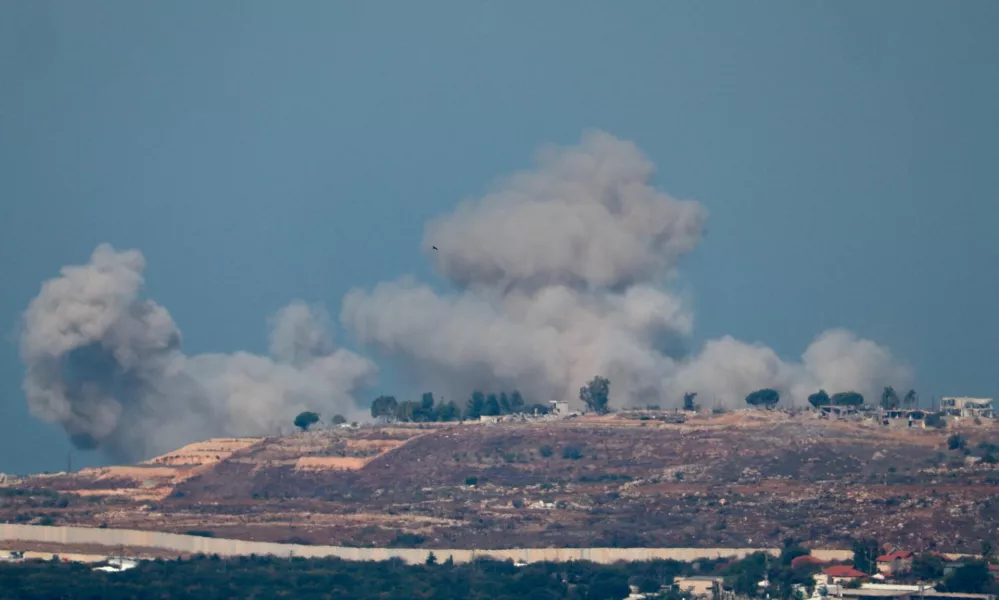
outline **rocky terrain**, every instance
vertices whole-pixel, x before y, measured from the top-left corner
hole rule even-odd
[[[822,420],[809,413],[741,411],[722,415],[693,417],[683,425],[630,419],[617,415],[538,423],[464,423],[336,429],[277,438],[208,440],[134,466],[83,470],[77,473],[33,477],[0,489],[0,521],[159,530],[245,539],[366,546],[481,547],[599,546],[610,547],[664,546],[735,547],[774,545],[790,536],[816,547],[849,547],[851,538],[871,536],[912,549],[932,547],[951,552],[974,551],[999,528],[999,474],[993,456],[999,434],[991,425],[950,426],[945,431],[884,427],[869,421]],[[960,434],[960,447],[949,448],[949,436]]]

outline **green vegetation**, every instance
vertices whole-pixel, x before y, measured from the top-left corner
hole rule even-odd
[[[610,382],[607,378],[600,376],[596,376],[583,387],[580,389],[579,398],[589,410],[601,414],[609,413],[609,392]]]
[[[420,565],[408,565],[397,559],[381,562],[352,562],[333,559],[246,557],[227,559],[199,556],[189,560],[145,562],[124,573],[95,572],[86,564],[34,561],[17,564],[0,564],[0,600],[27,598],[101,598],[107,600],[130,598],[265,598],[292,597],[303,600],[337,598],[394,600],[425,599],[589,600],[620,599],[627,596],[629,581],[652,593],[672,583],[674,576],[691,573],[691,566],[671,560],[601,565],[582,561],[569,563],[540,563],[517,567],[510,561],[479,560],[466,564],[455,564],[451,557],[435,556]],[[679,600],[683,597],[674,593],[658,596]]]
[[[303,431],[308,430],[310,426],[320,421],[318,413],[306,411],[297,415],[294,421],[294,425]]]
[[[831,399],[833,405],[840,406],[849,406],[858,407],[864,405],[865,401],[864,397],[858,393],[850,391],[851,392],[843,392],[834,394]]]
[[[409,565],[398,559],[379,562],[355,562],[332,559],[249,557],[222,559],[217,556],[197,556],[188,560],[144,562],[129,571],[111,574],[93,571],[90,565],[40,561],[0,564],[0,600],[19,598],[257,598],[294,597],[299,599],[342,598],[393,600],[398,599],[489,599],[548,600],[621,599],[628,595],[628,585],[635,585],[651,599],[686,600],[686,595],[669,588],[677,576],[704,575],[723,577],[726,588],[743,597],[790,600],[799,586],[811,593],[818,564],[792,565],[795,558],[810,554],[793,539],[785,539],[779,558],[759,552],[735,561],[703,559],[692,564],[668,560],[659,560],[601,565],[584,561],[516,565],[511,561],[480,559],[468,564],[455,564],[452,557],[429,553],[423,564]],[[964,561],[946,575],[941,557],[927,553],[914,557],[912,577],[925,581],[942,581],[937,590],[964,593],[996,593],[996,583],[990,575],[986,561]],[[855,541],[855,567],[870,570],[880,547],[876,539]],[[424,540],[414,534],[402,534],[409,546]],[[991,544],[983,543],[983,554],[991,555]]]
[[[807,400],[813,407],[818,408],[821,406],[827,406],[831,404],[831,400],[829,396],[826,391],[820,389],[819,392],[810,395]]]
[[[778,404],[780,397],[778,390],[766,388],[750,393],[745,399],[748,404],[755,407],[762,406],[768,408],[772,408]]]
[[[483,416],[496,416],[520,413],[534,413],[547,414],[547,407],[540,405],[528,406],[520,392],[515,390],[508,394],[507,392],[486,394],[480,391],[474,391],[466,404],[464,411],[454,402],[436,402],[433,394],[429,392],[423,394],[420,401],[405,401],[400,403],[392,396],[380,396],[372,402],[371,413],[373,418],[389,421],[408,422],[452,422],[464,419],[476,420]]]
[[[901,400],[892,386],[884,387],[881,400],[881,407],[885,410],[897,410],[901,405]]]

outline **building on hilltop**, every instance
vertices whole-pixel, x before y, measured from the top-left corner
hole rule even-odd
[[[566,417],[570,415],[569,402],[553,400],[549,402],[551,406],[549,414],[558,417]]]
[[[993,418],[994,414],[993,409],[993,398],[953,397],[942,397],[940,406],[941,412],[947,416],[962,418]]]

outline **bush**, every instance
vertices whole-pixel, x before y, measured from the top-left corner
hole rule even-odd
[[[545,458],[550,458],[553,454],[553,448],[549,445],[544,445],[539,448],[540,455]]]
[[[583,452],[581,447],[574,445],[568,445],[563,448],[562,455],[564,459],[574,460],[578,460],[583,458]]]
[[[947,442],[949,450],[955,450],[964,448],[966,445],[966,441],[961,435],[955,434],[949,437]]]
[[[465,485],[468,486],[476,486],[478,482],[478,478],[473,476],[472,476],[465,478]]]
[[[946,427],[946,423],[939,413],[930,413],[925,418],[925,426],[940,429]]]

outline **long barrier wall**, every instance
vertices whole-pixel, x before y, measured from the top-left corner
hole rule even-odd
[[[748,548],[538,548],[483,550],[457,549],[371,548],[362,548],[273,543],[214,538],[148,531],[12,524],[0,524],[0,542],[25,541],[80,545],[120,546],[154,548],[183,553],[217,554],[221,556],[262,555],[314,557],[335,557],[347,560],[376,561],[399,558],[408,563],[419,564],[425,562],[431,550],[441,562],[450,557],[456,562],[467,562],[479,557],[487,556],[503,560],[508,559],[525,563],[550,561],[557,562],[584,560],[607,564],[619,561],[636,561],[656,559],[669,559],[691,561],[701,558],[742,557],[757,551],[766,551],[775,555],[779,553],[778,549]],[[852,552],[839,550],[815,550],[812,555],[825,560],[838,560],[852,557]]]

